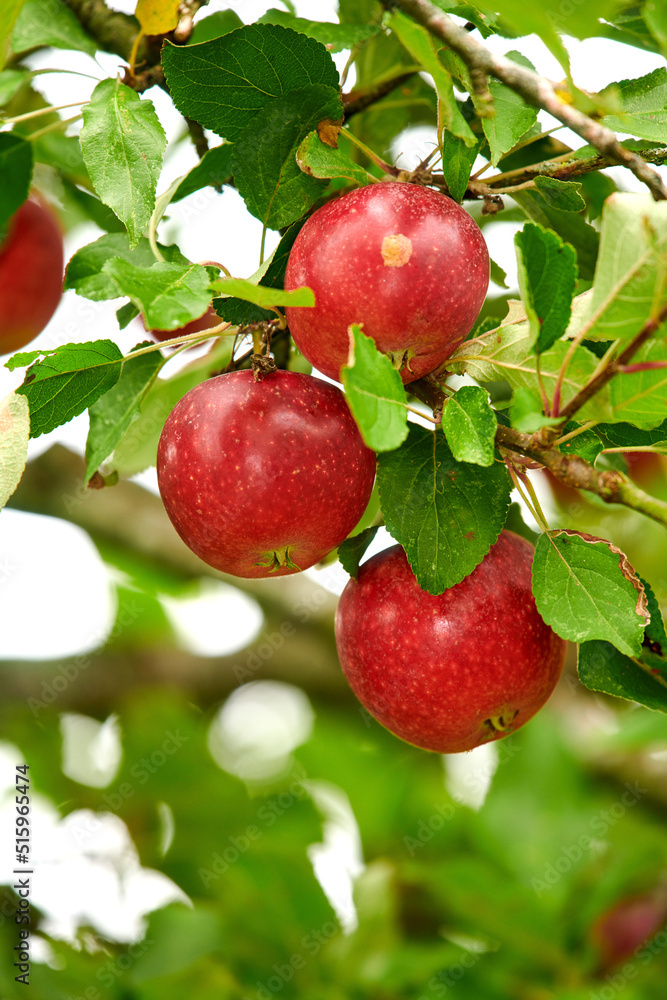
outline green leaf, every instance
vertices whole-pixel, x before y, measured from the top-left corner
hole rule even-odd
[[[463,386],[447,402],[443,410],[442,427],[453,456],[459,462],[467,462],[486,467],[493,465],[497,424],[496,416],[490,404],[486,390],[476,386]]]
[[[633,423],[639,427],[647,429],[655,428],[667,419],[667,366],[655,369],[650,369],[633,373],[619,373],[610,382],[610,398],[613,417],[620,421]],[[632,363],[645,363],[663,365],[667,362],[667,345],[664,340],[653,340],[641,347],[633,356]]]
[[[131,355],[124,361],[120,377],[113,387],[97,400],[89,409],[90,425],[86,445],[86,483],[105,459],[109,457],[131,424],[139,415],[140,405],[147,389],[166,360],[158,350],[135,358]],[[151,343],[146,342],[138,345],[135,350]]]
[[[346,391],[346,399],[367,446],[375,451],[386,451],[399,447],[408,435],[407,418],[407,400],[401,377],[389,358],[378,351],[372,339],[364,335],[359,326],[354,323],[350,328],[350,353],[347,363],[341,370],[341,379]]]
[[[17,17],[26,0],[4,0],[0,7],[0,69],[4,68],[10,45],[10,40]]]
[[[543,411],[543,406],[539,398],[526,388],[516,388],[513,393],[509,413],[512,426],[521,432],[533,433],[544,426],[555,425],[559,423],[558,419],[546,417]]]
[[[530,220],[548,229],[552,229],[566,242],[573,246],[576,251],[580,277],[588,281],[593,279],[600,238],[598,232],[579,215],[573,212],[563,212],[547,202],[541,192],[537,190],[515,191],[514,199]]]
[[[583,5],[571,5],[552,8],[541,3],[528,5],[522,0],[496,0],[492,8],[521,35],[535,33],[540,36],[552,53],[566,68],[568,64],[568,56],[558,33],[565,33],[583,39],[600,33],[599,19],[609,20],[623,4],[623,0],[589,0]]]
[[[651,619],[646,629],[643,645],[644,649],[642,657],[658,657],[662,660],[660,667],[663,678],[667,681],[667,633],[659,604],[651,587],[644,578],[640,578],[645,589],[649,612]]]
[[[563,638],[576,642],[600,639],[610,642],[625,655],[632,656],[640,654],[643,635],[649,616],[643,586],[622,552],[607,540],[568,530],[556,530],[542,535],[537,543],[533,563],[533,590],[538,610],[544,620]]]
[[[166,419],[183,395],[195,386],[226,366],[230,358],[233,338],[223,338],[202,358],[198,359],[168,379],[156,378],[141,400],[139,416],[130,425],[114,448],[112,459],[107,465],[122,478],[127,478],[155,464],[159,438]]]
[[[36,163],[43,163],[57,170],[63,176],[63,180],[67,180],[72,184],[82,184],[89,188],[90,180],[83,159],[78,135],[67,136],[55,131],[47,131],[35,138],[30,135],[30,139],[33,150],[33,155]],[[116,223],[120,228],[122,224],[116,219]],[[106,209],[108,213],[112,214],[110,210]]]
[[[275,25],[251,24],[199,45],[178,46],[166,41],[163,51],[163,67],[173,100],[179,111],[230,141],[238,139],[258,114],[286,93],[312,85],[321,85],[337,89],[339,85],[338,73],[330,54],[320,43],[294,31]]]
[[[581,193],[582,189],[582,183],[564,181],[546,176],[538,175],[534,180],[537,189],[546,203],[559,211],[581,212],[585,209],[586,203]]]
[[[182,180],[171,199],[172,204],[207,186],[212,186],[217,189],[230,181],[232,177],[231,162],[233,151],[233,143],[224,143],[208,150],[199,162]]]
[[[250,280],[235,278],[220,278],[211,283],[212,289],[233,295],[266,310],[276,306],[313,307],[315,303],[315,296],[311,289],[303,287],[290,291],[278,288],[268,288],[261,284],[255,284]]]
[[[225,935],[224,919],[220,911],[212,906],[204,908],[199,901],[196,908],[178,903],[152,912],[148,919],[147,939],[152,942],[151,947],[142,950],[132,962],[127,978],[132,987],[151,980],[166,981],[160,977],[170,976],[197,963],[196,968],[201,968],[201,957],[218,952],[220,939]]]
[[[257,23],[270,24],[275,24],[292,29],[315,39],[324,45],[332,52],[339,52],[353,47],[364,42],[378,33],[381,29],[379,23],[371,24],[344,24],[332,22],[313,21],[294,16],[286,11],[271,8],[259,18]]]
[[[312,130],[301,143],[296,152],[296,160],[299,167],[305,174],[321,179],[340,178],[350,180],[358,185],[364,185],[375,179],[365,169],[351,160],[344,151],[339,148],[334,148],[320,140],[316,130]]]
[[[458,202],[462,201],[468,185],[474,162],[481,144],[478,140],[474,145],[467,145],[465,141],[448,130],[443,134],[442,153],[442,169],[451,197]]]
[[[84,52],[94,58],[97,48],[94,41],[84,30],[73,12],[63,3],[57,2],[49,4],[46,8],[42,0],[27,0],[16,21],[11,39],[11,46],[14,52],[22,52],[31,48],[44,46]]]
[[[196,264],[153,263],[150,267],[139,267],[119,256],[106,261],[103,270],[117,286],[117,296],[126,295],[143,314],[147,329],[174,330],[203,315],[211,301],[211,280],[206,269]]]
[[[284,284],[284,277],[287,264],[293,244],[304,222],[296,222],[288,228],[272,255],[265,271],[257,283],[266,288],[282,289]],[[219,316],[234,325],[240,325],[272,319],[275,314],[237,297],[230,296],[226,298],[216,298],[212,303]]]
[[[575,454],[592,464],[603,449],[603,445],[597,433],[602,425],[597,425],[595,430],[584,430],[565,443],[559,445],[559,450],[567,455]],[[570,420],[563,429],[563,435],[568,434],[582,425]]]
[[[4,507],[19,483],[26,465],[30,432],[30,419],[28,402],[24,396],[11,393],[0,402],[0,509]]]
[[[234,145],[233,172],[237,188],[244,199],[248,210],[268,228],[279,229],[300,218],[322,193],[326,182],[307,175],[300,170],[296,158],[296,151],[303,138],[323,119],[339,120],[342,116],[342,106],[338,92],[323,86],[312,86],[289,93],[275,101],[241,134]]]
[[[503,268],[492,259],[490,259],[490,280],[503,289],[508,289],[507,280],[506,282],[507,275]]]
[[[637,661],[623,654],[610,643],[600,640],[583,642],[579,647],[578,662],[578,672],[580,680],[587,688],[632,701],[656,711],[667,712],[667,687],[657,668],[651,668],[642,660]]]
[[[477,140],[460,109],[459,102],[455,99],[452,77],[440,58],[438,52],[439,46],[430,32],[402,13],[395,12],[387,23],[404,47],[421,67],[432,76],[440,104],[440,117],[443,125],[453,134],[461,138],[470,146],[476,146]]]
[[[601,123],[614,131],[628,133],[639,138],[665,143],[667,135],[667,69],[661,67],[638,79],[624,80],[614,84],[602,91],[602,97],[607,90],[618,91],[625,111],[621,114],[604,116]]]
[[[20,352],[13,355],[3,364],[8,370],[13,371],[18,368],[27,367],[38,358],[42,356],[45,352],[41,350],[34,350],[36,351]]]
[[[101,229],[109,233],[123,233],[129,252],[129,242],[123,225],[112,210],[97,198],[69,181],[68,177],[63,177],[62,182],[69,199],[91,220]]]
[[[121,373],[122,355],[116,344],[109,340],[100,340],[94,342],[63,345],[42,360],[31,365],[27,372],[23,383],[16,391],[26,396],[30,409],[31,437],[37,437],[67,422],[90,406],[115,384]]]
[[[460,345],[447,362],[447,368],[455,374],[467,374],[481,382],[507,381],[513,389],[526,388],[536,399],[541,397],[537,372],[538,358],[534,353],[529,321],[521,304],[510,299],[510,311],[500,326]],[[561,402],[565,402],[582,389],[588,382],[597,368],[598,359],[587,347],[579,346],[575,350],[562,383]],[[570,344],[565,340],[559,340],[548,350],[539,356],[539,368],[547,396],[552,400],[557,379]],[[581,408],[578,417],[583,420],[609,420],[612,414],[610,402],[610,388],[606,386]],[[576,298],[573,303],[573,312],[581,307]]]
[[[73,255],[67,267],[64,285],[65,290],[72,289],[79,295],[94,301],[99,301],[116,298],[119,294],[117,285],[103,268],[110,259],[120,257],[139,268],[147,269],[157,262],[147,239],[142,238],[135,248],[131,248],[128,236],[124,233],[110,233],[83,247]],[[165,246],[158,244],[160,251],[168,262],[187,265],[189,261],[183,256],[175,245]]]
[[[0,174],[2,181],[0,188],[0,231],[4,228],[9,219],[18,209],[28,197],[33,171],[33,160],[31,143],[12,133],[2,132],[0,136]]]
[[[30,79],[30,74],[28,70],[21,68],[16,69],[6,69],[0,73],[0,107],[7,103],[18,91],[24,83]]]
[[[601,34],[606,37],[625,44],[634,46],[645,51],[659,52],[659,46],[656,42],[643,16],[643,12],[638,4],[633,4],[629,7],[620,11],[611,19],[610,23],[602,25]]]
[[[343,541],[338,549],[338,559],[345,570],[352,578],[357,579],[360,562],[373,541],[379,529],[379,526],[370,526],[357,534]]]
[[[197,20],[189,40],[189,44],[199,44],[221,36],[243,26],[243,22],[236,12],[232,10],[222,10]]]
[[[497,539],[504,522],[510,502],[511,483],[505,468],[499,463],[487,468],[455,461],[443,435],[410,424],[408,441],[399,449],[379,455],[378,483],[381,505],[388,531],[403,546],[420,586],[429,593],[437,594],[458,583],[473,571]]]
[[[664,54],[667,54],[667,10],[661,0],[646,0],[642,8],[643,18],[645,23]]]
[[[102,201],[110,207],[127,227],[131,246],[136,247],[151,217],[155,204],[155,191],[162,164],[166,138],[151,101],[146,98],[140,98],[133,90],[116,79],[105,79],[95,87],[89,104],[83,110],[83,124],[80,135],[84,160],[96,192]]]
[[[132,320],[140,315],[139,311],[133,302],[128,302],[116,311],[116,318],[120,329],[122,330],[126,328]]]
[[[654,446],[665,446],[667,442],[667,418],[662,423],[652,429],[640,429],[629,423],[622,422],[611,424],[598,424],[595,429],[596,433],[601,435],[609,447],[621,447],[631,451],[637,447]]]
[[[521,97],[508,87],[492,79],[489,83],[489,90],[493,98],[494,116],[482,118],[482,126],[489,145],[491,161],[495,167],[503,154],[512,149],[525,132],[533,126],[537,119],[537,110],[527,105]],[[506,57],[527,68],[534,69],[533,64],[517,51],[508,52]]]
[[[633,338],[648,320],[655,317],[664,303],[667,292],[667,203],[655,203],[649,195],[619,193],[613,194],[607,199],[602,214],[600,251],[585,329],[587,339],[612,340]]]
[[[526,223],[521,231],[515,235],[519,281],[523,299],[530,322],[531,336],[535,339],[534,348],[539,355],[547,350],[564,335],[570,320],[571,306],[577,279],[576,253],[570,245],[565,243],[552,231],[531,223]]]

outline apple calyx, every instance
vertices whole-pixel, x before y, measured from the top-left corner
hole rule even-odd
[[[493,732],[506,733],[515,728],[513,724],[518,714],[518,709],[511,712],[504,712],[500,715],[491,717],[485,720],[484,725]]]
[[[291,558],[290,551],[294,547],[289,545],[284,547],[263,553],[262,558],[255,563],[255,565],[268,568],[270,572],[274,572],[282,568],[286,568],[297,571],[301,571],[301,567]]]
[[[401,371],[406,370],[412,373],[412,369],[410,365],[410,361],[416,352],[410,350],[406,350],[399,353],[394,353],[388,352],[387,355],[391,361],[393,368],[400,373]]]

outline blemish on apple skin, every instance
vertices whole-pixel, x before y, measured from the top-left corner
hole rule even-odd
[[[471,530],[464,535],[465,539],[469,541],[473,539],[475,536],[475,531]]]
[[[383,237],[381,249],[381,253],[385,266],[394,267],[402,267],[408,262],[412,254],[413,249],[412,242],[408,237],[402,234],[396,234]]]

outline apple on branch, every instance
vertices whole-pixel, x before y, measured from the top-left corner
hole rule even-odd
[[[302,354],[322,373],[337,381],[348,354],[348,327],[360,323],[382,353],[389,354],[406,384],[439,368],[469,333],[484,301],[489,281],[489,256],[483,235],[471,216],[454,201],[430,189],[405,182],[385,182],[359,188],[322,206],[308,219],[295,240],[286,268],[285,289],[309,286],[317,298],[314,309],[287,308],[286,315],[292,337]]]
[[[341,391],[331,384],[301,373],[275,370],[256,380],[254,371],[242,370],[211,378],[188,392],[169,415],[159,442],[157,461],[159,489],[168,515],[183,540],[203,561],[224,572],[247,578],[292,574],[312,565],[338,546],[356,525],[369,502],[375,475],[375,454],[366,447]]]
[[[56,214],[41,199],[33,195],[14,214],[9,221],[7,233],[0,247],[0,354],[9,353],[19,350],[37,337],[47,325],[59,304],[62,294],[64,262],[62,233]]]
[[[466,579],[436,596],[421,589],[399,544],[384,550],[361,565],[357,580],[351,579],[343,592],[336,612],[336,639],[342,668],[361,703],[386,729],[415,746],[442,753],[461,752],[510,734],[530,719],[545,703],[560,677],[567,644],[541,620],[531,590],[532,545],[512,532],[504,531],[483,560]]]

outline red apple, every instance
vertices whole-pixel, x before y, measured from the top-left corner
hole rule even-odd
[[[0,354],[17,351],[32,341],[46,326],[54,313],[62,295],[64,261],[62,232],[55,213],[42,201],[31,196],[9,220],[7,235],[0,246]]]
[[[287,308],[288,327],[298,348],[317,370],[336,380],[349,352],[348,326],[353,323],[363,324],[364,333],[373,338],[378,349],[390,355],[407,383],[439,367],[468,334],[484,301],[489,281],[489,256],[482,233],[472,218],[454,201],[432,190],[409,183],[390,182],[367,185],[330,202],[314,212],[299,232],[289,257],[284,283],[288,291],[304,285],[315,291],[315,308]]]
[[[308,375],[278,370],[256,381],[251,371],[245,370],[214,377],[189,391],[169,415],[159,442],[157,461],[159,488],[168,515],[184,542],[206,563],[224,572],[243,577],[283,576],[308,568],[341,543],[360,519],[369,501],[375,474],[375,455],[364,444],[340,389]]]
[[[596,921],[592,930],[592,935],[599,952],[599,973],[603,974],[624,962],[638,952],[644,944],[662,928],[667,920],[667,894],[663,885],[639,895],[621,900],[610,910]]]
[[[434,596],[420,589],[401,546],[395,544],[362,564],[357,580],[350,579],[341,597],[336,614],[336,638],[341,665],[355,694],[371,714],[392,733],[419,747],[442,753],[461,752],[502,737],[519,728],[541,708],[554,689],[563,667],[566,643],[545,624],[536,609],[531,588],[532,546],[519,536],[504,530],[495,545],[469,576],[440,595]]]
[[[207,310],[202,316],[175,330],[167,330],[153,329],[147,331],[159,342],[167,341],[179,337],[200,332],[218,325],[222,322],[221,318],[217,315],[213,306],[209,306]]]

